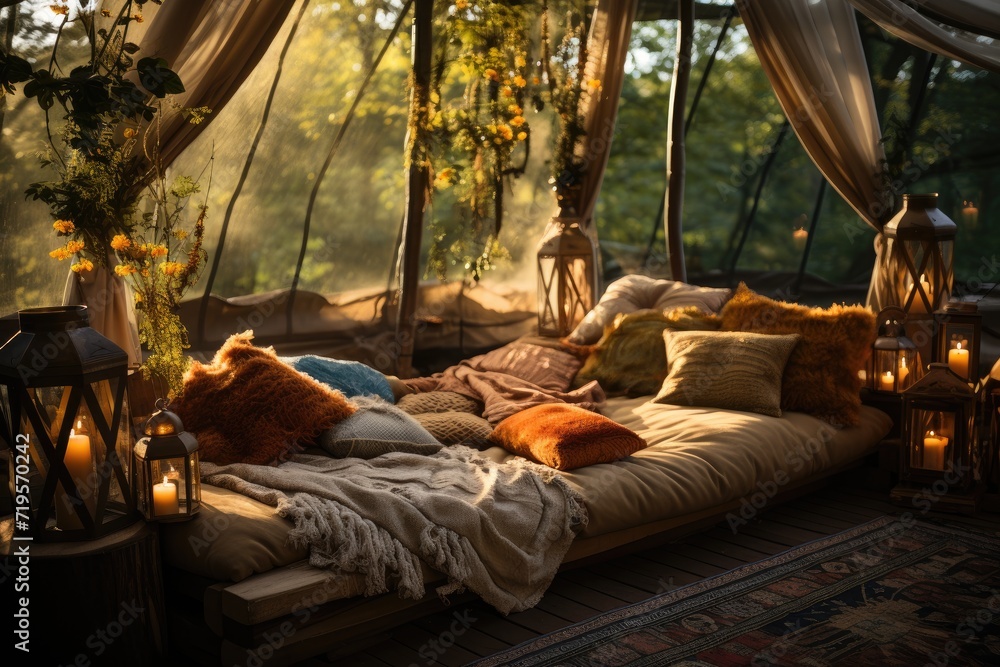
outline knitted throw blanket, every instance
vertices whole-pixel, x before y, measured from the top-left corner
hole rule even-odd
[[[225,466],[201,463],[203,482],[236,491],[277,508],[277,513],[295,523],[289,535],[295,544],[310,546],[310,565],[365,575],[366,596],[384,592],[391,577],[397,576],[400,597],[419,598],[425,591],[418,558],[447,576],[449,583],[437,590],[442,595],[467,587],[504,614],[534,607],[552,580],[575,535],[588,521],[582,500],[555,471],[524,460],[498,464],[463,446],[452,446],[430,456],[394,453],[367,460],[300,455],[277,467],[237,464]]]

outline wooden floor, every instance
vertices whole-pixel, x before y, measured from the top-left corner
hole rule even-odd
[[[661,593],[781,552],[801,544],[839,532],[887,514],[899,514],[906,509],[888,503],[888,493],[856,489],[840,482],[765,512],[734,533],[725,523],[678,541],[606,563],[561,572],[537,607],[505,617],[481,602],[471,602],[422,619],[352,646],[349,651],[299,663],[306,667],[349,664],[360,667],[405,667],[413,665],[440,665],[456,667],[549,632],[580,622],[603,612],[644,600]],[[930,513],[960,525],[996,530],[1000,524],[1000,515],[983,513],[973,517]]]

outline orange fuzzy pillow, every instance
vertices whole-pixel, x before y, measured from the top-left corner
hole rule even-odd
[[[790,356],[783,375],[781,409],[807,413],[838,426],[854,426],[860,422],[860,380],[857,373],[866,366],[876,334],[875,315],[863,307],[834,305],[825,309],[780,302],[757,294],[741,283],[735,294],[721,311],[722,330],[754,332],[768,334],[798,334],[802,337]]]
[[[231,336],[218,351],[210,364],[193,363],[185,376],[182,395],[172,403],[172,408],[181,418],[186,428],[198,437],[200,459],[222,465],[239,462],[262,465],[276,463],[298,451],[301,443],[310,443],[322,433],[357,410],[342,394],[314,380],[279,360],[272,348],[257,348],[252,343],[252,331]]]
[[[646,447],[646,442],[631,430],[606,417],[571,404],[544,404],[525,409],[501,421],[489,437],[490,441],[511,452],[559,470],[567,470],[590,465],[615,461]]]

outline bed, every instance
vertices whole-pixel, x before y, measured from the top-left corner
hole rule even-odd
[[[586,510],[586,521],[576,527],[557,564],[568,567],[632,550],[725,520],[735,531],[764,507],[794,497],[827,478],[859,466],[893,426],[884,412],[858,404],[852,407],[851,425],[832,426],[825,401],[818,404],[819,416],[786,409],[773,417],[754,403],[752,410],[658,402],[662,395],[619,396],[590,404],[603,396],[589,383],[572,388],[555,383],[552,389],[562,399],[582,403],[637,436],[644,446],[624,458],[562,471],[555,475]],[[441,602],[461,598],[441,571],[419,562],[425,595],[399,596],[390,581],[389,592],[373,595],[370,582],[362,573],[310,566],[311,550],[288,539],[293,524],[274,513],[276,508],[230,489],[204,484],[201,513],[191,522],[161,526],[164,560],[173,586],[199,601],[205,623],[219,640],[224,664],[244,663],[265,653],[269,664],[284,664],[336,649],[341,643],[403,623],[418,614],[440,609]],[[523,347],[497,350],[423,388],[456,388],[448,382],[470,374],[492,378],[498,360],[505,364]],[[532,379],[545,385],[558,372],[566,354],[532,348],[531,368],[546,370]],[[479,442],[482,467],[515,465],[524,459],[507,449]],[[512,402],[487,398],[485,413],[493,412],[500,429]],[[406,457],[407,466],[436,465],[434,455],[422,459],[399,451],[386,457]],[[806,378],[811,383],[823,382],[836,368]],[[841,328],[845,315],[837,310],[832,319]],[[753,317],[773,327],[775,318]],[[776,372],[781,386],[783,361]],[[719,393],[707,384],[707,394]],[[685,387],[702,382],[689,379]]]

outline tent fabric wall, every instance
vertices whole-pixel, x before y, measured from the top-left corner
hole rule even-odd
[[[851,4],[891,34],[925,50],[995,72],[1000,72],[1000,40],[982,41],[979,34],[943,25],[925,16],[901,0],[849,0]],[[941,20],[951,20],[962,26],[982,25],[983,34],[1000,34],[1000,7],[995,3],[986,4],[986,0],[950,0],[946,2],[931,0],[923,4]]]

